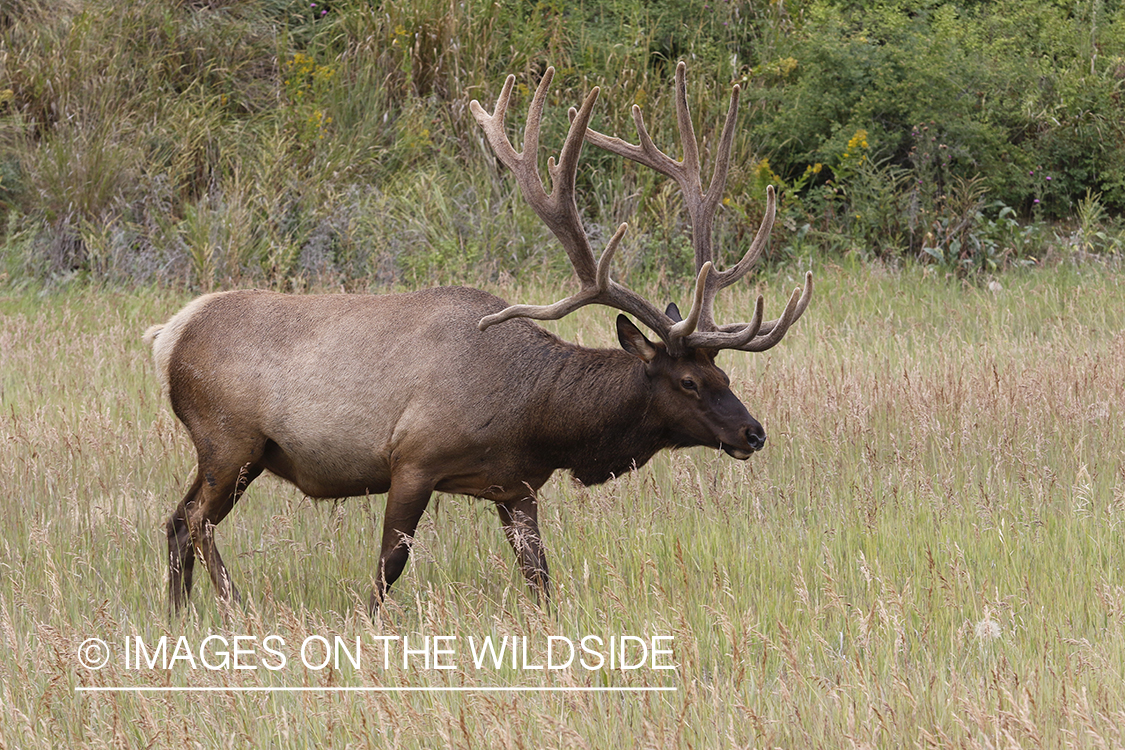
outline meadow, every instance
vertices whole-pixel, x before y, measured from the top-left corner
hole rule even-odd
[[[1120,426],[1125,364],[1125,295],[1120,274],[1125,198],[1125,12],[1119,3],[782,2],[622,0],[601,3],[387,2],[23,0],[0,9],[0,749],[75,747],[621,747],[1125,747],[1125,580],[1121,568],[1125,443]],[[778,187],[779,218],[757,277],[721,295],[718,318],[744,319],[761,291],[771,318],[809,266],[817,279],[812,306],[780,345],[763,354],[722,353],[736,392],[769,432],[767,448],[744,463],[707,449],[662,454],[641,470],[591,489],[559,474],[542,489],[540,516],[556,594],[549,609],[533,603],[488,502],[437,495],[419,529],[408,569],[374,622],[367,615],[384,499],[315,502],[269,476],[258,480],[216,534],[245,604],[225,613],[202,572],[187,613],[167,617],[165,521],[195,472],[192,446],[166,404],[140,334],[202,291],[241,285],[330,293],[473,282],[515,302],[546,302],[561,297],[572,270],[483,141],[468,102],[492,103],[507,74],[517,75],[511,133],[547,64],[557,67],[542,147],[554,154],[566,128],[565,110],[601,86],[594,128],[632,139],[631,104],[641,105],[658,145],[675,143],[671,74],[678,59],[690,60],[688,96],[707,165],[735,82],[744,102],[715,244],[734,256],[758,227],[767,183]],[[683,298],[691,274],[682,200],[657,174],[587,147],[579,175],[579,208],[595,246],[628,220],[614,276],[652,299]],[[585,345],[616,346],[610,311],[593,307],[547,327]],[[518,660],[475,659],[483,638],[520,640]]]
[[[0,289],[0,644],[0,748],[109,747],[963,747],[1119,747],[1125,744],[1125,576],[1121,571],[1125,489],[1122,385],[1125,381],[1125,289],[1115,268],[1096,261],[1009,272],[990,287],[909,263],[902,266],[852,259],[814,260],[817,285],[812,307],[779,346],[762,355],[725,352],[718,361],[770,436],[766,448],[744,464],[708,449],[664,453],[638,472],[588,489],[559,474],[543,489],[540,515],[556,590],[550,610],[534,606],[489,503],[437,495],[419,531],[410,565],[375,622],[365,616],[382,513],[382,497],[315,503],[279,481],[262,477],[216,533],[245,602],[224,618],[202,573],[185,616],[167,617],[164,523],[195,471],[191,443],[163,400],[141,333],[190,299],[183,291],[78,287]],[[674,669],[541,669],[548,639],[623,636],[660,640]],[[239,635],[249,669],[193,667],[183,652],[169,669],[124,661],[126,638],[153,645],[184,643],[215,665]],[[775,312],[805,268],[777,266],[719,298],[726,310],[747,310],[759,290]],[[380,638],[409,638],[413,648],[425,637],[450,636],[452,670],[373,657]],[[476,669],[466,643],[489,636],[527,638],[529,662]],[[361,666],[302,664],[297,644],[337,636],[366,645]],[[551,327],[586,345],[614,346],[610,312],[590,307]],[[557,285],[515,282],[491,288],[508,299],[543,302],[560,296]],[[79,647],[90,637],[106,641],[111,658],[101,670],[84,668]],[[84,692],[82,687],[206,687],[210,692]],[[486,691],[479,688],[675,688],[668,691]],[[287,662],[262,649],[268,634]],[[247,691],[266,687],[315,688],[307,691]],[[379,686],[395,692],[324,690]]]

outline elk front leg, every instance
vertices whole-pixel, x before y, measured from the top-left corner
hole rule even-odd
[[[369,607],[370,613],[373,618],[384,600],[390,587],[401,575],[407,564],[416,529],[430,499],[434,485],[432,481],[403,472],[393,477],[387,498],[378,574]]]
[[[497,503],[497,509],[506,536],[516,555],[523,573],[528,583],[535,593],[538,604],[550,600],[550,587],[548,566],[542,544],[537,519],[537,500],[533,496],[517,501]]]

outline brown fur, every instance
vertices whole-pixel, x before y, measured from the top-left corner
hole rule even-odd
[[[480,332],[477,321],[506,307],[502,300],[472,288],[440,288],[399,295],[299,296],[247,291],[212,294],[196,299],[165,324],[146,331],[163,388],[196,447],[200,467],[191,488],[168,521],[170,607],[178,611],[190,592],[195,557],[203,561],[222,601],[238,597],[215,545],[213,529],[232,509],[245,487],[265,470],[279,475],[313,498],[335,498],[387,492],[378,584],[371,603],[374,610],[407,564],[409,542],[434,490],[494,500],[508,539],[531,586],[547,594],[548,572],[537,525],[537,491],[556,469],[568,469],[583,483],[596,484],[645,464],[658,449],[708,444],[744,459],[764,444],[765,433],[733,394],[711,351],[691,350],[678,357],[669,357],[663,343],[651,343],[621,315],[617,325],[623,349],[588,349],[565,342],[525,319],[515,319]]]

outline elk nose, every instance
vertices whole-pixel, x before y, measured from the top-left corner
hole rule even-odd
[[[745,435],[748,444],[753,451],[757,451],[763,448],[766,440],[766,435],[764,429],[756,423],[745,428]]]

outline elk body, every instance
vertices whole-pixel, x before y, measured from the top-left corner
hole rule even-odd
[[[712,270],[709,227],[724,187],[738,96],[735,86],[710,189],[701,191],[695,139],[687,113],[682,62],[675,77],[685,160],[676,162],[654,148],[636,108],[639,147],[587,130],[597,88],[575,113],[558,164],[549,160],[552,193],[544,192],[536,163],[539,119],[553,70],[548,69],[531,104],[521,152],[516,152],[503,132],[503,119],[514,80],[510,75],[491,116],[474,101],[471,107],[501,161],[516,175],[525,197],[567,250],[582,287],[575,295],[549,306],[511,305],[480,290],[457,287],[394,295],[288,295],[259,291],[222,292],[197,298],[163,325],[146,331],[163,388],[197,448],[197,477],[167,523],[170,609],[177,611],[190,595],[195,558],[202,561],[222,601],[238,597],[215,543],[214,528],[229,514],[248,484],[264,471],[273,472],[315,499],[388,493],[372,609],[376,609],[407,563],[412,538],[433,491],[456,493],[492,500],[527,581],[538,592],[549,593],[549,574],[537,523],[537,492],[555,470],[566,469],[584,484],[597,484],[642,465],[661,449],[704,445],[744,460],[765,445],[765,432],[729,388],[729,379],[713,362],[720,349],[762,350],[776,344],[807,306],[811,293],[811,273],[778,320],[763,322],[761,297],[752,322],[718,326],[711,319],[715,292],[744,275],[763,246],[773,221],[774,197],[770,189],[766,218],[746,256],[726,272]],[[573,193],[578,154],[584,140],[672,175],[683,187],[692,222],[698,274],[691,311],[683,320],[673,305],[663,311],[609,278],[609,262],[626,226],[620,228],[596,264],[579,218]],[[653,343],[623,314],[616,319],[620,349],[589,349],[563,341],[527,319],[557,319],[586,304],[603,304],[632,314],[658,335]]]

